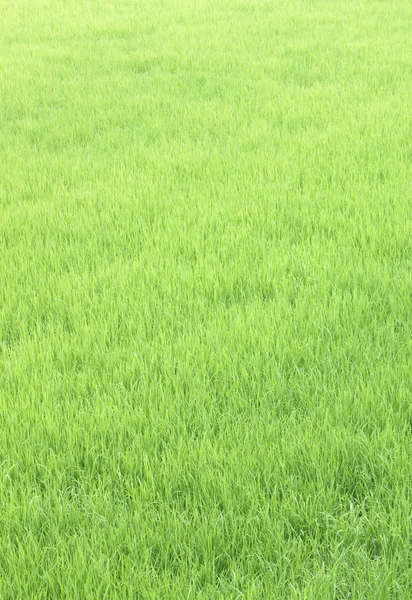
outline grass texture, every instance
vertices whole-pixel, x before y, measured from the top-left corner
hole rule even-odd
[[[412,3],[405,0],[0,0],[0,599],[5,600],[172,599],[387,600],[412,598],[412,327]]]

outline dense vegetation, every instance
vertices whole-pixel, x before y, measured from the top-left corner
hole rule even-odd
[[[411,532],[412,497],[411,396],[412,119],[412,4],[405,0],[64,0],[0,0],[0,465],[0,596],[2,600],[35,599],[308,599],[404,600],[412,597]]]

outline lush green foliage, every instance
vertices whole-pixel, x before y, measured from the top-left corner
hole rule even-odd
[[[0,598],[5,599],[172,598],[322,599],[349,598],[381,600],[412,598],[411,535],[411,348],[412,4],[406,0],[0,0],[1,63],[0,184],[0,465]]]

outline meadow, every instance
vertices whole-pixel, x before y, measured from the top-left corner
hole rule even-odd
[[[0,0],[0,599],[5,600],[171,599],[404,600],[412,597],[412,2],[399,0]]]

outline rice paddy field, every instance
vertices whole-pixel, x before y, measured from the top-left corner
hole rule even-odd
[[[0,599],[5,600],[157,599],[402,600],[412,598],[412,6],[405,0],[0,0]]]

